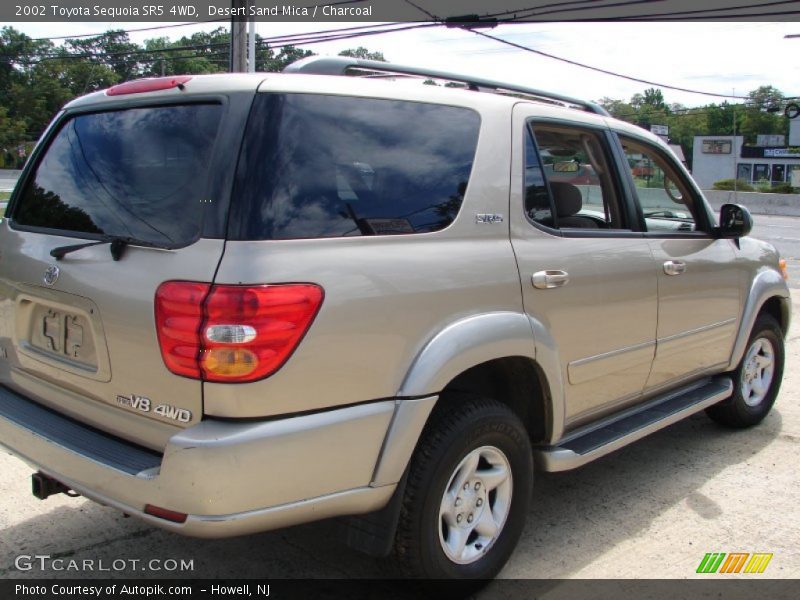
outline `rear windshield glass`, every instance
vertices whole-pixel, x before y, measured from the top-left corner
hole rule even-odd
[[[199,236],[209,161],[222,109],[221,105],[183,105],[179,106],[140,108],[76,116],[65,123],[52,141],[14,209],[13,219],[16,225],[77,233],[81,237],[108,235],[131,237],[167,246],[187,245]]]
[[[234,196],[242,213],[232,220],[232,239],[280,239],[423,233],[443,229],[457,217],[467,186],[478,139],[480,117],[471,109],[414,102],[302,94],[259,94],[256,98],[246,134]]]

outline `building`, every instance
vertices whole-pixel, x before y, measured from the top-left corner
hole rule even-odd
[[[755,146],[743,146],[743,136],[694,136],[692,173],[699,186],[704,189],[711,189],[716,181],[736,178],[750,183],[769,182],[773,184],[788,183],[795,187],[800,187],[800,117],[790,120],[789,145],[784,144],[784,136],[759,136],[759,144]]]

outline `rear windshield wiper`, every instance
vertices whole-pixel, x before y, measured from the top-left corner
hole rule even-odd
[[[114,261],[118,261],[122,256],[126,247],[132,245],[155,248],[166,248],[166,246],[160,245],[153,242],[125,236],[104,236],[103,240],[79,244],[62,246],[55,248],[50,251],[50,255],[57,260],[61,260],[66,254],[89,247],[104,244],[110,244],[110,249],[111,255]]]

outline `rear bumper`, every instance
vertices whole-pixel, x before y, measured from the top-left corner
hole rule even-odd
[[[207,420],[172,436],[162,456],[99,432],[47,409],[10,390],[0,386],[0,443],[14,454],[82,495],[172,531],[199,537],[222,537],[245,534],[341,515],[370,512],[382,508],[391,497],[436,397],[413,400],[388,400],[284,419],[244,422]],[[185,523],[175,523],[143,513],[146,503],[188,515]]]

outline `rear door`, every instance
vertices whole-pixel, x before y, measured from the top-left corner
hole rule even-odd
[[[552,341],[536,338],[540,348],[550,347],[557,353],[565,397],[565,426],[571,428],[635,402],[640,397],[650,371],[655,347],[657,304],[656,275],[648,242],[630,227],[623,191],[614,164],[610,134],[603,124],[546,120],[529,116],[535,109],[521,103],[515,108],[511,211],[512,242],[520,271],[525,312],[547,332]],[[576,179],[581,172],[588,173],[588,180]]]
[[[177,429],[197,422],[202,416],[202,382],[169,373],[161,358],[154,319],[154,296],[160,283],[173,279],[212,282],[225,242],[213,231],[230,181],[224,153],[225,140],[240,130],[224,125],[231,117],[229,104],[217,98],[191,103],[129,106],[67,114],[56,125],[15,192],[9,217],[0,223],[0,382],[43,404],[119,436],[158,449]],[[68,252],[59,261],[50,254],[55,248],[94,243]],[[134,244],[108,243],[109,235],[135,239]]]

